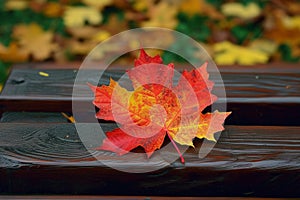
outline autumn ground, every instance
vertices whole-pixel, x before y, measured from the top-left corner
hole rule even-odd
[[[56,62],[81,61],[95,45],[115,34],[132,28],[153,26],[173,29],[184,33],[202,43],[217,64],[235,64],[250,65],[275,61],[298,62],[300,58],[300,3],[295,0],[272,0],[268,1],[252,0],[240,0],[234,1],[224,0],[220,1],[212,0],[157,1],[135,0],[105,0],[101,1],[85,0],[30,0],[8,0],[0,2],[0,14],[1,18],[0,33],[0,83],[3,83],[11,65],[18,63],[52,61]],[[154,51],[160,53],[166,62],[178,62],[183,61],[172,53]],[[137,53],[133,53],[121,59],[125,63],[131,62]],[[174,41],[164,34],[164,40],[169,42],[169,45],[174,45]],[[186,49],[187,50],[193,54],[193,49]],[[110,51],[119,51],[115,48]]]

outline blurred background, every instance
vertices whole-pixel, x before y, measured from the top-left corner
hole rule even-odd
[[[119,32],[133,28],[154,26],[176,30],[188,35],[201,43],[209,53],[217,64],[222,65],[240,64],[249,66],[262,63],[283,62],[298,62],[300,58],[300,1],[296,0],[168,0],[0,0],[0,14],[1,18],[0,29],[0,90],[10,68],[14,63],[37,62],[49,61],[58,63],[80,61],[100,42]],[[151,54],[160,54],[166,62],[182,62],[181,58],[173,54],[153,50]],[[129,55],[121,58],[119,62],[123,64],[128,63],[132,64],[134,55]],[[172,39],[168,39],[168,35],[164,35],[162,39],[170,45],[173,43]],[[110,47],[104,51],[118,51],[121,47]],[[184,50],[193,52],[188,48]]]

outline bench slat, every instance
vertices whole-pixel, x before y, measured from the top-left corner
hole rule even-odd
[[[300,197],[300,192],[298,188],[300,181],[300,127],[260,126],[227,126],[213,150],[203,159],[198,159],[197,150],[201,144],[200,140],[196,141],[196,151],[190,148],[184,155],[186,162],[185,166],[177,161],[157,171],[139,174],[121,172],[105,166],[89,154],[81,142],[73,124],[65,123],[58,124],[50,123],[29,124],[25,123],[0,123],[1,130],[0,135],[0,193],[27,194],[87,194],[110,195],[160,195],[183,196],[244,196],[277,197]],[[148,164],[129,161],[126,156],[119,157],[109,152],[100,151],[101,158],[120,167],[129,168],[140,166],[147,167]],[[102,124],[104,131],[113,129],[116,125],[110,124]],[[149,160],[150,164],[162,165],[166,164],[153,160]]]
[[[244,72],[236,70],[227,70],[221,71],[227,95],[227,109],[234,112],[229,117],[226,124],[252,125],[300,125],[300,89],[300,73],[296,73],[294,68],[288,70],[284,73],[276,68],[274,71],[257,69],[252,72],[248,71]],[[0,110],[5,111],[35,111],[58,112],[72,112],[72,97],[73,85],[77,70],[67,69],[60,70],[54,69],[45,69],[41,71],[48,73],[49,77],[39,76],[40,69],[13,69],[0,97]],[[108,84],[110,76],[117,81],[124,72],[124,70],[113,69],[104,73],[102,78],[99,84]],[[79,94],[80,98],[74,98],[74,101],[82,101],[82,103],[90,103],[92,100],[92,93],[88,91],[87,93]],[[83,84],[78,87],[86,87],[87,79],[78,81]],[[220,83],[216,82],[214,91],[217,92],[220,88]],[[96,70],[88,70],[86,75],[96,73]],[[95,84],[99,81],[90,79],[88,81]],[[90,118],[94,117],[94,110],[91,110]],[[211,77],[215,76],[212,72]]]

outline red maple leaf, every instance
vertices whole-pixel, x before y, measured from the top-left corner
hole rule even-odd
[[[111,78],[109,86],[103,85],[99,87],[89,85],[95,94],[94,105],[100,109],[95,116],[100,119],[115,121],[122,126],[112,131],[106,133],[107,138],[103,142],[101,146],[96,149],[101,150],[106,150],[118,153],[120,155],[126,154],[133,149],[139,146],[143,147],[149,157],[158,149],[162,146],[166,133],[180,154],[181,155],[175,143],[192,146],[194,137],[205,138],[209,140],[215,141],[214,134],[224,129],[223,125],[224,121],[231,112],[218,112],[202,114],[203,109],[204,109],[218,99],[211,92],[214,83],[208,79],[209,75],[206,70],[207,63],[203,64],[200,68],[190,71],[184,71],[181,76],[177,85],[173,86],[174,64],[162,65],[162,60],[160,56],[151,57],[142,49],[139,57],[135,62],[135,68],[126,72],[133,83],[134,91],[129,91],[121,86]]]

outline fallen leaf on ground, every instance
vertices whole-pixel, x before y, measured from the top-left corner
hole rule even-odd
[[[29,1],[23,0],[9,0],[5,2],[5,9],[10,10],[23,10],[27,8],[28,6]]]
[[[99,0],[101,1],[97,0],[99,1],[91,0],[82,0],[83,3],[91,7],[93,7],[99,10],[102,10],[104,7],[109,5],[113,3],[113,0]]]
[[[87,22],[92,25],[96,25],[100,24],[102,20],[102,16],[100,12],[95,8],[91,7],[79,6],[69,6],[71,7],[67,7],[66,12],[65,10],[63,18],[65,26],[68,27],[81,27],[85,25],[85,22]]]
[[[29,54],[26,52],[20,49],[15,42],[11,42],[13,43],[10,43],[9,47],[5,47],[0,44],[0,60],[7,62],[23,62],[28,60]]]
[[[244,5],[240,3],[230,2],[231,3],[226,3],[221,6],[221,11],[224,15],[238,17],[242,19],[251,19],[260,15],[261,14],[261,10],[259,6],[256,4],[252,2],[247,4],[248,5]]]
[[[144,11],[148,8],[150,7],[148,6],[153,4],[153,0],[133,0],[132,2],[132,6],[135,10],[140,12]]]
[[[255,40],[251,41],[251,42],[248,47],[248,48],[253,50],[257,50],[267,53],[268,55],[272,55],[273,54],[277,51],[278,46],[279,45],[274,42],[275,41],[264,39],[259,39]]]
[[[54,43],[53,42],[53,32],[49,31],[45,31],[38,25],[34,23],[33,23],[29,25],[21,25],[15,26],[13,32],[13,36],[17,39],[20,46],[20,49],[25,52],[32,55],[36,60],[43,60],[50,57],[51,53],[58,49],[58,45]]]
[[[141,26],[144,27],[157,27],[168,28],[172,29],[175,28],[178,22],[176,16],[178,12],[178,8],[177,4],[174,4],[170,2],[165,1],[161,1],[161,2],[150,8],[149,7],[148,14],[148,15],[150,19],[147,21],[142,22]]]
[[[184,0],[186,1],[181,1],[180,7],[180,11],[185,13],[189,15],[190,16],[196,15],[198,14],[203,15],[203,14],[207,15],[213,19],[221,19],[225,17],[221,14],[223,13],[218,12],[217,9],[210,4],[205,1],[207,0]]]
[[[283,24],[286,28],[291,29],[296,28],[300,29],[300,15],[298,16],[292,16],[294,17],[284,16],[282,19]]]
[[[213,45],[214,55],[214,60],[217,64],[226,65],[231,65],[237,63],[243,65],[252,65],[258,63],[265,63],[267,62],[269,58],[269,54],[260,50],[254,49],[250,49],[246,47],[235,45],[227,41],[223,41],[225,42],[215,43],[217,44]]]

